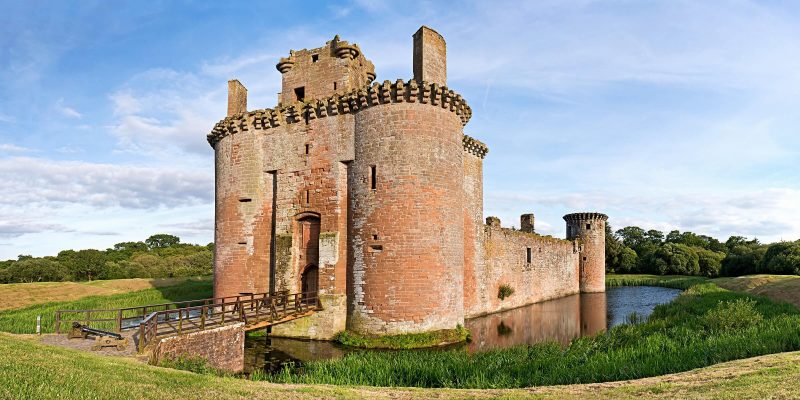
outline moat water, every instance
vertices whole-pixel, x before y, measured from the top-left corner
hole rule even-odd
[[[643,286],[610,288],[604,293],[575,295],[534,304],[510,310],[466,320],[464,325],[471,331],[472,341],[464,345],[472,352],[550,341],[566,344],[578,337],[597,334],[618,325],[626,323],[634,313],[639,317],[648,317],[657,305],[671,302],[681,291],[677,289]],[[247,338],[245,345],[245,372],[260,370],[274,372],[289,363],[340,358],[349,352],[358,351],[381,351],[352,349],[330,342],[296,340],[292,339],[262,337],[258,338]]]

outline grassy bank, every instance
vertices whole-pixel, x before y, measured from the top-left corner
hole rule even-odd
[[[634,286],[655,286],[672,288],[685,290],[694,285],[709,282],[709,278],[693,276],[669,275],[665,276],[641,274],[606,274],[606,287]]]
[[[618,398],[622,399],[677,398],[687,399],[716,397],[734,399],[795,398],[800,397],[800,386],[786,383],[800,381],[800,352],[778,354],[730,362],[679,374],[632,381],[584,385],[558,386],[525,389],[475,390],[385,388],[296,385],[283,385],[198,374],[152,366],[126,359],[99,356],[91,353],[42,345],[34,341],[0,333],[0,399],[158,399],[173,398],[222,400],[237,399],[347,399],[352,398],[391,399],[433,398],[442,399],[487,399],[491,398],[518,399],[528,398],[547,399]]]
[[[505,388],[612,381],[654,376],[688,370],[730,360],[800,349],[800,310],[788,304],[777,304],[765,298],[727,291],[711,283],[700,283],[691,287],[671,303],[659,306],[647,321],[641,324],[619,326],[602,335],[576,339],[566,348],[553,344],[525,346],[473,354],[458,350],[440,351],[358,352],[337,360],[307,363],[303,368],[288,368],[276,375],[258,378],[284,383],[310,383],[319,384],[472,388]],[[683,280],[675,278],[669,285],[684,285]]]
[[[463,342],[467,340],[469,336],[469,331],[460,326],[455,329],[412,334],[381,336],[368,336],[348,331],[344,331],[337,334],[334,340],[344,345],[352,347],[380,349],[412,349],[433,347]]]
[[[0,311],[21,308],[37,304],[59,301],[71,301],[91,296],[105,296],[162,287],[174,286],[195,278],[179,277],[181,278],[141,278],[106,280],[99,280],[87,282],[48,282],[26,283],[0,284]]]
[[[119,294],[100,296],[91,296],[72,301],[60,301],[37,304],[17,309],[0,311],[0,331],[15,333],[35,333],[35,323],[37,314],[42,316],[42,331],[46,333],[54,332],[54,314],[57,309],[109,309],[205,298],[212,297],[212,283],[209,277],[200,279],[183,280],[172,286],[158,287]]]

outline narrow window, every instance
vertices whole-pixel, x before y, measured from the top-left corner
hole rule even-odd
[[[316,63],[319,59],[319,55],[317,54],[312,54],[312,62]]]
[[[310,190],[306,190],[306,204],[309,204],[310,202]]]
[[[296,100],[299,101],[304,101],[304,87],[299,87],[294,89],[294,92],[296,96]]]
[[[588,259],[585,257],[583,257],[583,261],[586,261]]]
[[[375,235],[371,235],[373,236],[373,240],[378,240],[378,236],[377,234],[373,234]]]
[[[527,256],[527,263],[531,263],[532,261],[532,249],[529,247],[528,246],[526,250]]]
[[[586,229],[589,230],[591,229],[591,224],[587,223],[586,225]]]
[[[371,184],[371,188],[372,190],[376,190],[377,184],[376,170],[376,166],[374,165],[370,167],[371,172],[370,176]]]
[[[337,82],[333,82],[333,90],[337,90]]]
[[[305,153],[307,156],[310,152],[310,144],[305,144]]]
[[[250,202],[253,200],[249,198],[240,198],[239,201],[244,203],[245,202]]]

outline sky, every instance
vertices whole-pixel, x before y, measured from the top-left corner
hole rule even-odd
[[[227,80],[237,78],[248,88],[250,109],[275,107],[281,77],[274,65],[292,49],[319,47],[336,35],[359,46],[376,67],[378,81],[412,78],[412,34],[423,24],[437,30],[447,40],[448,86],[466,98],[474,113],[464,132],[486,143],[490,149],[484,163],[485,216],[499,216],[506,227],[519,226],[519,214],[534,212],[537,232],[564,237],[563,214],[581,211],[604,212],[615,229],[633,224],[648,229],[691,231],[723,239],[735,234],[768,242],[800,239],[800,1],[607,1],[573,0],[441,2],[372,0],[303,2],[83,1],[0,1],[0,197],[0,259],[15,259],[19,254],[54,255],[64,249],[107,248],[118,242],[142,240],[155,233],[177,234],[185,242],[205,244],[213,241],[214,189],[213,150],[205,140],[214,123],[225,116]]]

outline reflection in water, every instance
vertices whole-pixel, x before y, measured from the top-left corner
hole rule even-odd
[[[681,290],[644,286],[610,288],[604,293],[598,293],[575,295],[539,303],[467,320],[465,324],[471,333],[472,341],[466,346],[470,352],[552,341],[566,345],[572,340],[581,336],[594,335],[609,328],[624,323],[627,316],[634,312],[643,317],[649,316],[657,305],[669,302],[679,294]],[[247,338],[245,346],[245,371],[250,372],[257,369],[273,372],[280,370],[286,363],[340,358],[348,351],[355,351],[330,342],[261,337],[263,338]]]
[[[651,313],[656,305],[667,303],[679,294],[681,290],[655,287],[636,286],[630,287],[609,288],[606,293],[580,294],[552,300],[467,320],[465,325],[472,335],[472,342],[467,345],[470,351],[483,351],[495,348],[504,348],[524,344],[531,344],[552,341],[566,345],[576,337],[594,335],[614,326],[624,323],[627,316],[635,311],[640,316],[646,317]]]

